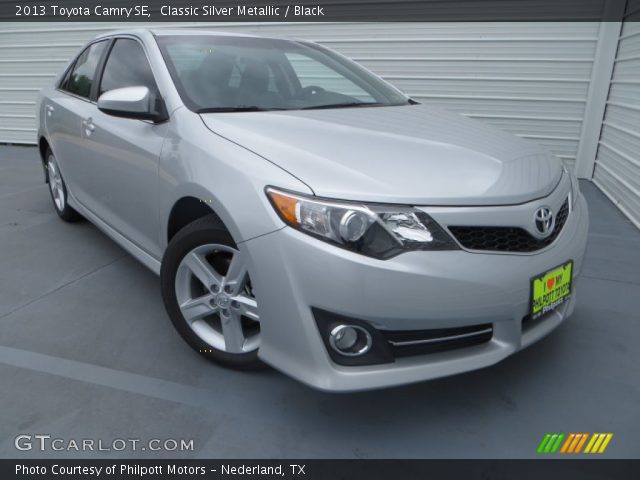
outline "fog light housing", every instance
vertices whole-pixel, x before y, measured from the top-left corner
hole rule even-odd
[[[337,365],[350,366],[358,366],[382,364],[395,362],[389,345],[384,336],[369,322],[338,314],[314,307],[311,307],[312,312],[319,330],[320,337],[332,361]]]
[[[351,325],[341,324],[332,329],[329,336],[329,345],[338,353],[347,356],[358,356],[366,354],[371,349],[372,343],[372,338],[368,331],[361,327],[356,325]]]

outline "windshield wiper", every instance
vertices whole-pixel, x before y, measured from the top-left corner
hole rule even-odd
[[[339,108],[364,107],[379,106],[385,105],[378,102],[349,102],[347,103],[341,103],[321,105],[305,107],[301,109],[305,110],[324,109]]]
[[[231,112],[251,112],[264,111],[281,110],[285,110],[284,108],[251,106],[245,105],[240,105],[238,106],[212,107],[198,109],[195,113],[208,113]]]

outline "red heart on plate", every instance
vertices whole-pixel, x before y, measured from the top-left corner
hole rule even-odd
[[[552,289],[554,285],[555,281],[554,278],[549,278],[551,279],[547,280],[547,287],[548,289]]]

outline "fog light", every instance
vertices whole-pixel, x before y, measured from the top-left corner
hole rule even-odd
[[[330,333],[329,338],[329,342],[332,348],[341,355],[352,356],[357,356],[362,355],[368,352],[372,345],[372,340],[371,336],[367,330],[357,325],[343,325],[336,326]]]

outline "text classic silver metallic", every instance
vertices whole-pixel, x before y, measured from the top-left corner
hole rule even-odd
[[[559,160],[537,146],[486,125],[414,101],[383,80],[334,51],[310,42],[182,30],[129,30],[107,33],[90,42],[52,85],[41,93],[38,142],[55,209],[65,221],[87,218],[160,277],[163,300],[175,328],[197,353],[228,366],[250,368],[266,363],[311,386],[327,391],[352,391],[410,383],[490,366],[548,334],[574,311],[576,281],[582,265],[588,229],[587,208],[576,179]]]

